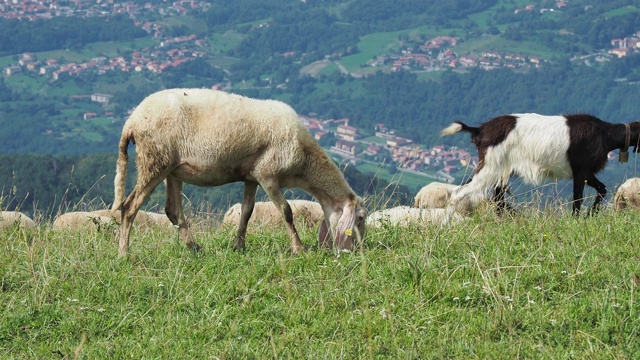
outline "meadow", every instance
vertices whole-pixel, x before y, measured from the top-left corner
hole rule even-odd
[[[355,252],[336,254],[316,247],[316,230],[300,230],[308,251],[294,257],[288,250],[289,241],[285,229],[254,228],[248,233],[246,253],[231,250],[235,230],[198,227],[194,232],[204,251],[193,255],[172,232],[138,231],[132,234],[132,254],[129,261],[118,259],[114,231],[77,233],[55,232],[43,225],[36,229],[11,228],[0,232],[0,352],[7,358],[195,358],[228,359],[244,358],[383,359],[431,358],[552,359],[565,358],[620,359],[640,357],[640,322],[636,289],[640,284],[640,265],[637,241],[640,231],[639,212],[613,213],[609,208],[592,217],[572,217],[560,211],[524,209],[521,214],[499,218],[490,212],[476,214],[459,224],[446,226],[423,224],[407,227],[384,225],[379,229],[369,228],[364,241]]]

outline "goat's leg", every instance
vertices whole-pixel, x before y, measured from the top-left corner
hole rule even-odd
[[[587,181],[584,177],[580,177],[574,176],[573,189],[572,215],[576,216],[579,215],[581,205],[583,198],[584,188]]]
[[[166,177],[166,196],[165,213],[174,226],[179,227],[179,235],[183,240],[188,248],[195,252],[200,251],[201,247],[195,240],[193,236],[189,230],[189,226],[184,213],[182,198],[182,187],[183,183],[171,174]]]
[[[251,216],[254,209],[256,194],[258,186],[258,183],[245,182],[244,187],[243,198],[241,206],[241,212],[238,231],[236,237],[233,247],[234,250],[238,250],[245,251],[245,238],[249,220]]]
[[[597,191],[597,195],[595,199],[592,207],[588,214],[596,214],[599,210],[600,204],[604,199],[607,193],[606,186],[593,175],[587,179],[586,184],[593,188]]]
[[[510,213],[514,213],[515,209],[509,204],[505,201],[505,196],[508,191],[508,185],[497,185],[494,190],[493,202],[496,204],[497,210],[497,215],[502,215],[506,209]]]
[[[129,252],[129,238],[131,227],[139,210],[151,193],[164,178],[166,175],[162,174],[146,180],[144,174],[139,173],[137,183],[134,189],[124,202],[121,208],[121,221],[119,237],[119,257],[127,256]]]
[[[261,185],[272,201],[280,211],[284,218],[291,241],[291,250],[293,254],[297,254],[304,250],[304,248],[294,224],[292,209],[281,192],[277,179],[269,179],[260,183]]]

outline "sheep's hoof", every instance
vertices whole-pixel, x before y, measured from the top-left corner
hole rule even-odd
[[[240,245],[238,244],[234,244],[232,248],[235,251],[244,253],[245,251],[246,253],[246,248],[244,244]]]
[[[306,251],[306,249],[303,244],[303,246],[299,246],[293,247],[291,249],[293,255],[297,255],[301,254]]]
[[[191,243],[186,243],[187,248],[191,250],[192,252],[197,253],[201,252],[202,250],[202,246],[195,242],[189,242]]]

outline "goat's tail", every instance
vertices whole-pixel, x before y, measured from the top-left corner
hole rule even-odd
[[[454,134],[459,132],[462,131],[468,132],[473,136],[477,135],[479,132],[479,128],[475,127],[472,127],[465,124],[460,121],[456,121],[449,126],[441,131],[441,136],[446,136]]]
[[[119,153],[116,168],[116,173],[114,181],[114,201],[112,205],[112,210],[114,211],[119,209],[124,200],[124,196],[126,181],[128,162],[128,146],[130,141],[133,140],[133,135],[131,130],[127,131],[123,131],[119,144]]]

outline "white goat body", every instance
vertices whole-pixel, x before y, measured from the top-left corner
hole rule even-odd
[[[486,198],[491,190],[495,190],[494,198],[500,211],[505,205],[504,196],[508,180],[511,175],[520,176],[526,183],[539,184],[544,178],[566,179],[573,178],[573,214],[579,214],[585,184],[594,188],[598,193],[592,209],[597,210],[606,193],[606,186],[594,176],[605,167],[609,151],[627,148],[631,145],[637,145],[640,140],[640,123],[620,124],[607,123],[591,115],[585,114],[550,116],[529,113],[505,115],[494,118],[476,127],[468,126],[458,121],[452,124],[440,133],[444,136],[463,131],[469,132],[478,150],[480,160],[471,181],[455,190],[452,194],[450,208],[455,208],[461,203],[473,207]]]

